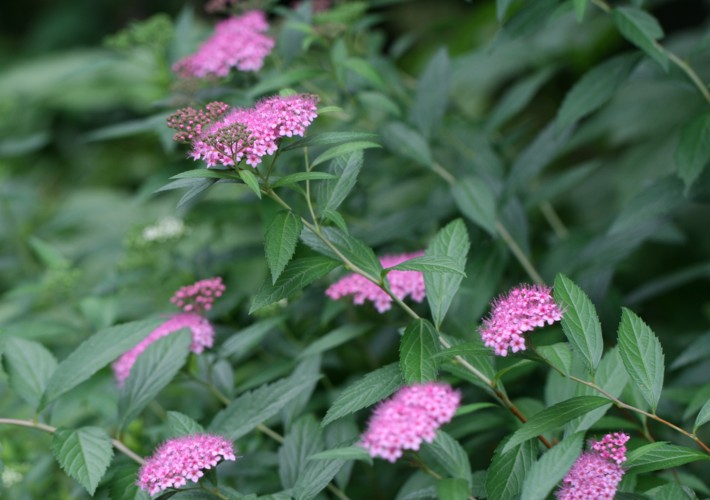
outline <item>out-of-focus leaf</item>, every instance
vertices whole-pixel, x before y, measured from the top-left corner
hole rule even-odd
[[[362,324],[347,324],[338,328],[319,338],[305,348],[299,355],[299,359],[303,359],[329,350],[339,346],[361,335],[371,329],[370,325]]]
[[[378,138],[378,135],[366,132],[327,132],[309,135],[293,142],[281,148],[283,152],[304,147],[312,146],[329,145],[339,144],[353,142],[370,142]]]
[[[494,193],[488,184],[478,177],[472,176],[468,176],[451,185],[451,190],[453,197],[462,213],[470,220],[485,230],[492,235],[496,235],[496,201]]]
[[[382,137],[387,147],[393,152],[399,155],[414,161],[419,164],[430,168],[434,162],[431,150],[425,138],[417,131],[400,122],[394,122],[387,125],[382,131]]]
[[[9,377],[10,385],[15,392],[31,406],[37,410],[48,382],[51,378],[57,366],[57,362],[54,356],[42,345],[36,342],[19,338],[9,337],[2,344],[2,352],[6,371]]]
[[[498,129],[514,116],[521,111],[527,106],[538,91],[550,78],[554,73],[554,68],[544,68],[521,80],[504,93],[493,110],[489,113],[486,125],[486,130],[491,131]]]
[[[678,174],[684,182],[687,189],[700,175],[710,160],[710,113],[704,113],[685,124],[681,130],[678,144],[675,151],[675,159],[678,169]]]
[[[423,73],[420,77],[417,86],[414,104],[411,109],[410,122],[417,127],[424,137],[429,139],[440,124],[447,107],[452,75],[451,63],[446,49],[442,48],[436,52],[427,65]]]
[[[657,20],[649,13],[636,7],[628,7],[617,7],[612,10],[612,17],[617,27],[623,36],[632,43],[641,49],[652,58],[666,71],[668,71],[669,65],[668,57],[665,51],[656,41],[664,37],[663,31]]]
[[[342,144],[332,147],[320,154],[311,164],[314,167],[326,161],[339,157],[349,155],[354,152],[372,148],[381,148],[382,146],[376,143],[369,141],[356,141]]]

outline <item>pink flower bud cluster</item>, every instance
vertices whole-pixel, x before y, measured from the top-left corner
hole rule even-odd
[[[217,277],[199,281],[191,285],[180,288],[173,296],[170,301],[185,312],[197,312],[208,311],[211,309],[215,299],[221,296],[225,290],[221,277]]]
[[[177,141],[187,136],[193,147],[190,156],[196,160],[203,159],[209,167],[217,165],[232,166],[244,159],[248,165],[255,167],[261,163],[263,156],[275,153],[278,148],[278,140],[283,137],[303,136],[307,128],[317,116],[317,96],[306,94],[298,94],[289,96],[273,96],[258,102],[252,109],[235,108],[207,124],[201,125],[199,131],[186,118],[190,118],[195,111],[188,108],[179,111],[170,117],[168,125],[178,131],[175,137]],[[222,103],[212,103],[217,111],[222,111]],[[185,134],[193,130],[196,132],[191,136]]]
[[[372,457],[381,457],[393,463],[403,454],[403,450],[418,450],[423,441],[430,443],[434,440],[438,429],[444,424],[450,422],[460,404],[461,394],[444,383],[429,382],[431,383],[413,385],[402,388],[391,398],[381,403],[375,408],[366,431],[362,436],[359,445],[367,450]]]
[[[221,102],[213,102],[206,105],[206,109],[198,111],[191,107],[181,109],[169,116],[167,120],[168,127],[177,130],[172,139],[179,142],[190,142],[201,136],[203,129],[207,128],[229,110],[229,105]]]
[[[552,324],[561,320],[563,313],[552,297],[551,288],[540,285],[523,285],[513,289],[506,295],[500,296],[494,301],[490,316],[483,321],[483,325],[479,331],[486,346],[494,348],[496,355],[506,356],[510,348],[514,353],[526,349],[523,333],[542,327],[546,324]]]
[[[217,23],[213,35],[200,46],[197,52],[178,61],[173,67],[173,71],[183,78],[192,77],[198,78],[227,76],[232,68],[236,68],[241,71],[258,71],[263,65],[263,61],[273,48],[275,43],[273,39],[263,34],[269,28],[265,15],[262,11],[254,10],[239,16],[232,17]]]
[[[214,467],[223,460],[236,461],[234,446],[232,442],[220,436],[205,434],[177,437],[169,440],[158,447],[152,456],[148,458],[139,470],[137,483],[140,488],[154,495],[168,488],[178,488],[184,486],[188,480],[196,483],[204,474],[204,470]]]
[[[606,435],[601,441],[592,444],[592,449],[584,453],[580,456],[562,481],[562,486],[556,493],[556,499],[561,500],[584,500],[588,499],[603,500],[613,500],[619,484],[624,474],[624,469],[619,465],[626,460],[624,443],[630,439],[628,435],[620,433]]]
[[[391,308],[392,298],[378,286],[360,275],[356,274],[349,274],[330,286],[326,291],[326,295],[332,299],[336,300],[352,294],[354,304],[361,305],[368,301],[373,303],[378,312],[383,313]],[[422,302],[426,295],[423,273],[418,271],[403,271],[396,270],[388,272],[387,277],[391,290],[396,297],[403,299],[409,296],[416,302]],[[424,251],[384,256],[379,259],[384,268],[392,267],[411,259],[423,256]]]

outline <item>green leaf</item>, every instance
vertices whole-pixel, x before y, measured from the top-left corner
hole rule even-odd
[[[379,278],[381,274],[382,268],[380,261],[375,255],[374,251],[362,241],[336,228],[330,227],[323,227],[321,231],[322,236],[338,249],[339,252],[355,265],[370,275],[374,278]],[[301,240],[314,250],[324,255],[340,262],[340,256],[334,252],[332,248],[324,243],[323,240],[307,228],[302,233]]]
[[[670,483],[665,485],[656,487],[645,491],[645,495],[644,498],[650,498],[653,500],[695,500],[697,497],[693,490],[686,486],[676,483]]]
[[[371,141],[378,138],[377,134],[365,132],[351,132],[328,132],[309,135],[281,148],[283,152],[304,147],[312,146],[329,145],[360,141]]]
[[[554,297],[563,311],[562,326],[565,335],[574,349],[581,354],[589,368],[593,371],[598,366],[603,350],[603,340],[601,326],[594,306],[586,294],[574,283],[564,275],[558,273],[554,285]]]
[[[242,359],[247,355],[272,331],[284,321],[284,317],[272,317],[257,322],[239,331],[228,338],[222,345],[219,352],[221,357],[232,357],[235,362]]]
[[[10,385],[19,396],[35,409],[39,407],[43,393],[57,366],[57,362],[53,355],[42,345],[36,342],[19,338],[9,337],[3,343],[2,347],[5,369],[9,377]]]
[[[663,386],[664,376],[664,356],[661,345],[654,333],[637,315],[628,309],[622,307],[622,316],[618,334],[619,352],[625,367],[630,377],[634,382],[654,412],[658,404]]]
[[[336,399],[328,410],[321,424],[325,426],[338,419],[374,404],[388,397],[401,387],[403,383],[400,368],[397,363],[392,363],[369,373],[359,380],[346,388]]]
[[[394,270],[407,271],[412,271],[448,273],[458,274],[465,277],[466,275],[461,266],[461,262],[447,256],[421,256],[405,261],[397,265],[383,270],[387,272]]]
[[[514,433],[503,448],[503,453],[508,452],[518,444],[536,437],[546,432],[558,429],[571,420],[577,417],[585,414],[594,409],[609,403],[608,399],[595,396],[582,396],[569,399],[556,404],[541,411],[532,416],[525,424]]]
[[[150,402],[154,400],[163,388],[167,386],[184,364],[190,351],[190,347],[192,340],[192,332],[186,328],[170,334],[150,344],[142,354],[137,358],[123,389],[119,402],[120,427],[123,427],[135,418]]]
[[[287,175],[280,178],[270,185],[274,188],[288,186],[308,180],[308,181],[319,180],[330,180],[337,179],[337,176],[329,173],[311,171],[313,172],[299,172]]]
[[[535,500],[547,498],[554,487],[566,474],[572,466],[582,451],[584,432],[579,432],[566,438],[542,455],[540,459],[531,466],[523,482],[521,500]]]
[[[208,428],[211,432],[225,436],[233,441],[248,433],[261,423],[277,414],[283,407],[309,387],[310,382],[319,379],[320,375],[285,378],[271,384],[267,384],[241,395],[215,416]]]
[[[693,428],[693,433],[696,433],[697,429],[701,426],[710,421],[710,400],[707,400],[700,410],[696,418]]]
[[[627,460],[624,464],[624,468],[630,473],[639,474],[664,469],[668,469],[692,462],[703,460],[710,460],[710,455],[696,450],[663,442],[655,442],[638,448],[628,453]]]
[[[687,188],[696,180],[705,168],[710,160],[710,113],[705,113],[696,117],[681,128],[678,144],[675,151],[675,159],[678,169],[678,175],[684,182]]]
[[[468,176],[459,180],[451,186],[451,192],[458,207],[465,216],[493,236],[496,234],[496,223],[497,215],[495,195],[489,185],[477,176]]]
[[[307,257],[292,260],[273,285],[268,277],[253,299],[249,312],[250,315],[255,311],[292,295],[301,290],[314,281],[321,278],[339,266],[338,262],[322,257]]]
[[[57,429],[53,436],[51,448],[54,456],[64,471],[70,476],[79,482],[92,496],[99,482],[110,464],[113,454],[111,439],[104,430],[96,427],[84,427],[76,430],[63,428]]]
[[[248,170],[239,170],[239,176],[250,189],[261,199],[261,192],[259,182],[255,174]]]
[[[341,460],[330,460],[328,461],[316,461],[308,463],[293,488],[293,498],[296,500],[309,500],[316,497],[333,479],[338,473],[343,466],[345,462]]]
[[[357,178],[362,167],[363,163],[363,156],[362,151],[358,150],[347,156],[341,156],[333,160],[329,166],[329,171],[337,180],[323,183],[319,186],[318,197],[318,201],[320,212],[335,211],[345,199],[356,184]]]
[[[266,230],[265,237],[265,251],[267,262],[272,275],[272,284],[275,284],[284,269],[293,256],[303,225],[300,218],[290,211],[279,211],[271,220]]]
[[[618,89],[627,79],[639,60],[638,53],[629,53],[620,55],[605,61],[590,70],[576,82],[566,95],[564,100],[558,111],[557,122],[560,128],[568,126],[583,118],[601,107],[611,99]]]
[[[436,489],[438,500],[461,500],[469,497],[470,493],[468,484],[465,480],[452,478],[447,478],[437,481]]]
[[[357,141],[338,145],[328,149],[322,153],[312,162],[311,166],[313,167],[332,159],[350,154],[354,152],[372,148],[381,148],[382,146],[376,143],[369,141]]]
[[[490,132],[498,129],[527,106],[538,91],[550,78],[554,73],[554,68],[546,68],[532,74],[516,83],[502,95],[493,109],[488,115],[486,125],[486,130]]]
[[[329,350],[339,346],[363,334],[371,329],[371,325],[355,324],[346,324],[338,328],[319,338],[307,347],[299,354],[298,359],[303,359]]]
[[[43,407],[87,379],[126,351],[134,347],[165,319],[154,318],[148,320],[132,322],[108,328],[100,331],[89,338],[60,363],[48,383],[42,402]]]
[[[349,57],[342,62],[342,66],[346,67],[374,85],[377,88],[383,89],[385,87],[385,83],[380,74],[367,60],[355,57]]]
[[[207,168],[201,168],[199,169],[189,170],[173,176],[169,179],[191,179],[200,178],[223,179],[238,180],[241,176],[232,170],[211,169]]]
[[[467,454],[459,442],[440,429],[432,443],[423,442],[420,452],[426,463],[431,458],[452,477],[464,480],[469,487],[472,483],[471,468]]]
[[[666,71],[668,71],[669,65],[668,57],[663,47],[658,44],[656,40],[661,39],[664,35],[662,28],[656,19],[649,13],[635,7],[619,7],[612,10],[612,17],[620,33],[629,41],[641,49],[652,58]]]
[[[326,210],[321,211],[320,215],[323,219],[331,222],[337,226],[340,230],[347,234],[348,230],[347,224],[341,214],[333,210]]]
[[[526,441],[505,452],[501,451],[504,445],[498,446],[493,457],[486,479],[486,486],[488,497],[492,500],[505,500],[518,498],[522,489],[523,482],[534,462],[536,457],[536,444],[530,441]]]
[[[576,17],[578,22],[582,22],[584,18],[586,12],[588,0],[573,0],[573,3]]]
[[[324,451],[311,455],[307,460],[330,460],[334,459],[343,460],[357,460],[365,462],[372,465],[373,461],[372,458],[366,450],[359,446],[349,446],[347,447],[337,448]]]
[[[295,68],[284,71],[280,70],[265,78],[255,85],[248,90],[249,99],[253,99],[261,95],[268,94],[304,81],[309,81],[323,74],[323,71],[313,68],[303,67],[305,68]]]
[[[150,500],[150,496],[146,491],[139,489],[136,480],[139,468],[138,464],[130,463],[113,468],[109,489],[111,500]]]
[[[428,321],[421,319],[415,319],[408,325],[401,339],[400,348],[400,366],[405,384],[421,383],[436,380],[438,369],[438,365],[434,357],[439,348],[439,343],[435,329]]]
[[[425,138],[417,131],[400,122],[394,122],[389,124],[382,130],[383,138],[389,150],[401,156],[412,160],[421,165],[428,167],[432,167],[434,162],[431,150]]]
[[[181,179],[174,181],[164,188],[174,184],[174,183],[187,182],[192,182],[190,189],[181,197],[176,206],[178,208],[189,207],[197,203],[206,191],[208,189],[219,181],[217,179],[201,178],[203,179]]]
[[[175,437],[180,436],[204,433],[204,428],[197,422],[188,416],[176,411],[167,411],[167,423],[171,436]]]
[[[278,452],[279,462],[279,476],[284,490],[293,487],[298,479],[302,475],[307,464],[308,457],[322,450],[324,446],[324,441],[321,428],[315,418],[311,415],[305,415],[294,422],[286,436],[283,443]]]
[[[435,354],[435,357],[440,358],[451,358],[457,356],[493,356],[493,350],[479,342],[463,342],[441,351]]]
[[[537,353],[549,363],[555,369],[563,375],[568,376],[570,373],[572,366],[572,353],[569,344],[562,342],[546,346],[540,346],[536,348]]]
[[[491,408],[495,408],[498,406],[493,403],[489,403],[483,402],[485,403],[474,403],[466,405],[459,407],[455,414],[456,417],[470,414],[476,412],[480,410]]]
[[[498,21],[501,22],[505,19],[508,10],[510,6],[513,2],[513,0],[496,0],[496,12]]]
[[[462,276],[456,274],[425,271],[424,276],[427,298],[435,325],[438,330],[462,281]],[[439,231],[427,248],[426,255],[432,257],[444,256],[454,259],[460,268],[465,268],[466,258],[470,245],[468,234],[462,219],[456,219]]]
[[[418,82],[414,102],[410,115],[410,122],[415,125],[426,139],[430,139],[433,133],[439,126],[447,107],[452,78],[452,69],[450,60],[446,49],[441,47],[434,55],[428,63]]]

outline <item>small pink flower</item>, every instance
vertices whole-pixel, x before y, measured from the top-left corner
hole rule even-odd
[[[604,500],[613,500],[618,486],[623,476],[625,470],[619,465],[626,460],[626,449],[624,445],[629,439],[628,435],[622,433],[606,434],[601,441],[593,442],[590,450],[580,456],[562,481],[562,486],[556,493],[557,500],[583,500],[587,499]]]
[[[402,388],[390,399],[382,402],[376,407],[368,424],[368,428],[361,438],[359,445],[367,450],[372,457],[381,457],[393,463],[403,454],[403,449],[418,450],[423,440],[430,443],[435,439],[437,430],[444,424],[450,422],[460,404],[461,394],[446,384],[432,382],[414,385]]]
[[[380,314],[391,309],[392,298],[378,286],[365,278],[357,274],[349,274],[330,286],[326,291],[326,295],[332,299],[337,300],[345,296],[352,295],[354,304],[361,305],[366,301],[372,302]],[[401,300],[409,296],[416,302],[421,302],[425,297],[425,287],[423,273],[418,271],[401,271],[395,270],[388,273],[387,277],[393,294]],[[384,268],[392,267],[408,260],[425,255],[423,251],[418,252],[384,256],[379,259]]]
[[[205,434],[177,437],[169,440],[158,447],[152,456],[148,458],[139,470],[137,485],[142,489],[154,495],[168,488],[178,488],[184,486],[188,480],[196,483],[204,474],[204,470],[214,467],[223,460],[236,461],[234,446],[232,442],[220,436]]]
[[[242,15],[229,18],[218,23],[212,36],[201,45],[197,52],[180,60],[173,66],[173,70],[182,77],[194,77],[198,78],[227,76],[233,67],[241,71],[257,71],[262,67],[264,58],[272,51],[275,41],[262,33],[268,30],[265,13],[255,10]]]
[[[523,285],[512,289],[507,295],[500,296],[493,302],[493,306],[490,316],[483,321],[483,325],[479,331],[486,346],[493,347],[496,355],[506,356],[510,348],[514,353],[526,349],[525,340],[522,334],[540,327],[560,321],[563,313],[551,295],[551,288],[541,285]]]
[[[221,277],[216,277],[199,281],[191,285],[180,288],[171,298],[171,302],[186,312],[195,312],[210,311],[215,299],[221,296],[225,290]]]

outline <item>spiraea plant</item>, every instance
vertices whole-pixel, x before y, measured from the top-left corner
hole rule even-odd
[[[220,499],[615,499],[690,499],[708,496],[710,393],[707,325],[707,295],[693,281],[707,275],[707,212],[710,152],[710,42],[699,24],[664,35],[661,22],[672,2],[558,0],[450,2],[436,14],[429,2],[356,1],[248,2],[211,0],[199,15],[186,8],[174,22],[160,16],[163,50],[151,52],[157,73],[172,67],[170,80],[141,119],[92,131],[86,138],[91,145],[153,137],[158,160],[131,202],[105,195],[80,209],[106,219],[92,227],[65,203],[66,218],[33,227],[31,208],[8,194],[7,215],[26,217],[31,236],[9,223],[19,262],[0,312],[4,396],[0,398],[3,498]],[[69,294],[43,292],[44,276],[60,262],[80,272]],[[136,53],[151,37],[135,35],[112,56],[111,64],[147,65]],[[385,21],[434,16],[443,32],[424,21],[420,38]]]

